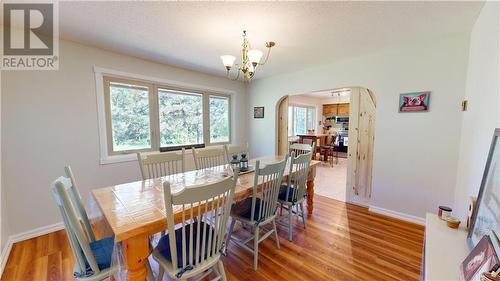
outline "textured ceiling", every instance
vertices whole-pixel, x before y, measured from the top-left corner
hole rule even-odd
[[[241,45],[241,31],[246,28],[250,42],[254,48],[265,49],[264,43],[273,39],[277,44],[267,65],[258,70],[257,79],[291,71],[297,70],[347,57],[375,51],[391,45],[426,40],[454,33],[469,32],[482,6],[483,2],[109,2],[84,2],[60,2],[60,34],[62,38],[159,62],[218,75],[226,74],[218,56],[225,54],[232,54],[238,57]]]

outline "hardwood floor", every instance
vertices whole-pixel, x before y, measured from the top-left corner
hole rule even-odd
[[[314,214],[307,220],[307,228],[303,229],[299,222],[295,221],[294,242],[286,240],[287,234],[285,227],[279,227],[281,250],[277,250],[272,237],[260,244],[259,268],[256,273],[252,268],[252,255],[235,244],[230,243],[228,256],[223,259],[228,280],[381,280],[419,280],[424,230],[422,226],[404,222],[368,212],[366,208],[347,204],[321,196],[315,196]],[[73,258],[64,231],[60,231],[15,244],[12,250],[1,280],[72,280]],[[239,227],[236,232],[237,236],[244,237],[247,231]]]

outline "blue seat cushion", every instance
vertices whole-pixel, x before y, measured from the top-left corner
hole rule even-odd
[[[111,262],[114,246],[114,236],[103,238],[104,239],[94,241],[89,243],[90,248],[94,256],[94,258],[100,270],[102,270],[111,267]],[[91,267],[85,257],[85,262],[88,269]]]
[[[282,185],[280,188],[280,192],[278,196],[278,199],[284,201],[291,202],[295,202],[298,200],[293,198],[294,192],[297,192],[295,188],[291,187],[288,192],[288,199],[287,196],[287,187],[286,185]]]
[[[214,229],[208,223],[195,221],[193,223],[185,225],[185,237],[186,253],[186,257],[188,261],[186,261],[186,265],[195,265],[194,259],[189,261],[190,229],[193,228],[193,256],[196,255],[197,234],[198,230],[198,223],[200,228],[200,239],[203,239],[204,229],[205,231],[205,253],[204,258],[207,258],[208,254],[209,244],[209,234],[212,230],[212,238]],[[163,257],[168,261],[172,262],[171,252],[170,245],[170,233],[169,233],[161,238],[156,248]],[[175,230],[176,244],[177,268],[183,268],[182,241],[182,227]],[[202,243],[200,245],[200,252],[201,248]]]
[[[249,197],[245,199],[232,205],[231,211],[231,215],[244,218],[248,220],[251,220],[252,205],[252,197]],[[261,199],[256,197],[254,219],[256,221],[258,220],[259,210],[261,203]]]

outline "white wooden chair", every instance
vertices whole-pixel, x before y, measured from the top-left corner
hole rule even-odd
[[[249,159],[249,146],[247,142],[245,145],[238,145],[230,144],[224,145],[227,161],[230,162],[232,158],[232,155],[237,155],[246,154],[246,158]]]
[[[303,154],[306,154],[310,152],[311,152],[314,154],[315,145],[314,141],[312,144],[298,143],[297,143],[290,145],[289,150],[289,152],[290,156],[293,152],[296,156]]]
[[[238,245],[254,254],[254,259],[253,268],[257,271],[258,263],[258,259],[259,243],[267,238],[274,233],[277,248],[280,248],[275,219],[276,215],[278,195],[280,190],[280,186],[282,179],[288,156],[286,156],[283,160],[274,164],[269,164],[260,168],[260,161],[256,162],[253,192],[252,196],[233,205],[231,212],[232,219],[227,238],[226,247],[231,240],[231,237],[236,221],[239,221],[252,229],[252,235],[247,239],[242,241],[234,240]],[[260,231],[265,230],[263,227],[271,223],[273,227],[260,237]],[[245,244],[253,240],[253,249]]]
[[[227,161],[225,150],[223,146],[218,146],[216,147],[211,147],[198,149],[192,148],[193,154],[196,170],[206,169],[218,166],[229,164],[228,159]]]
[[[80,217],[85,228],[86,233],[90,241],[91,242],[95,241],[95,237],[91,227],[89,218],[82,201],[80,193],[78,189],[74,175],[70,166],[65,166],[64,170],[65,170],[65,183],[69,188],[68,190],[70,194],[72,202],[75,206],[78,216]],[[69,178],[69,182],[67,181]]]
[[[181,173],[185,172],[185,162],[184,160],[185,150],[184,148],[179,152],[167,152],[151,154],[137,153],[137,157],[143,180],[154,178],[157,178],[174,174]]]
[[[235,177],[229,177],[219,181],[203,185],[188,187],[177,193],[171,193],[170,185],[167,181],[163,184],[168,230],[168,234],[162,237],[152,253],[153,258],[159,263],[160,269],[158,280],[162,280],[165,270],[171,278],[183,280],[193,277],[197,280],[201,280],[213,272],[218,276],[214,280],[226,280],[224,268],[221,258],[224,247],[224,237],[238,177],[236,172]],[[182,221],[176,230],[174,219],[174,207],[182,209]],[[207,217],[215,218],[212,222],[208,222]]]
[[[76,201],[81,201],[77,192],[75,193],[76,188],[72,183],[72,178],[63,176],[55,180],[51,188],[52,192],[62,216],[68,239],[75,259],[74,272],[75,279],[79,281],[95,281],[107,279],[116,272],[117,267],[113,266],[111,261],[114,247],[114,237],[109,237],[95,241],[90,225],[85,222],[88,219],[85,212],[81,213],[80,204]],[[80,222],[80,216],[81,216],[86,229],[87,235],[85,233]],[[71,174],[71,170],[67,167],[66,172]]]
[[[289,174],[286,185],[282,185],[278,197],[278,201],[281,207],[285,206],[288,212],[288,239],[292,242],[292,233],[293,229],[292,222],[292,216],[296,215],[302,218],[304,228],[306,227],[304,207],[303,204],[305,198],[307,186],[306,185],[309,172],[309,168],[312,154],[310,151],[309,153],[296,156],[292,154],[289,170]],[[295,212],[293,209],[295,206]]]

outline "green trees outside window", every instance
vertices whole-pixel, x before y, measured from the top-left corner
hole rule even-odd
[[[178,146],[182,145],[199,144],[204,143],[203,138],[203,99],[202,95],[196,94],[186,94],[174,92],[170,92],[167,90],[158,90],[159,121],[160,131],[160,147]]]
[[[161,148],[177,149],[177,147],[188,147],[192,145],[230,143],[230,96],[222,94],[186,91],[174,89],[141,81],[137,81],[108,77],[104,77],[106,121],[108,141],[108,149],[110,154],[119,154],[137,151],[157,151]]]
[[[112,83],[110,86],[110,99],[111,119],[113,148],[116,151],[137,150],[151,148],[150,127],[149,95],[148,88],[142,87],[136,87]]]
[[[229,100],[227,97],[217,96],[210,96],[209,99],[210,123],[210,142],[212,143],[229,142]]]

